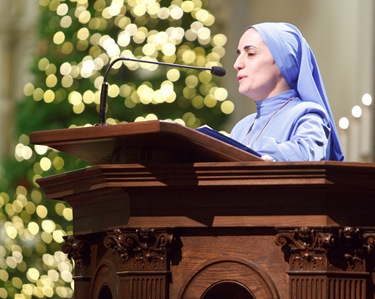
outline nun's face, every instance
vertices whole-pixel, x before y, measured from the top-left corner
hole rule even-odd
[[[239,92],[242,94],[247,96],[255,101],[259,101],[279,94],[289,89],[288,85],[282,76],[275,62],[271,53],[259,33],[255,29],[251,28],[245,32],[240,39],[237,52],[238,56],[233,67],[237,70],[237,77],[239,84]]]

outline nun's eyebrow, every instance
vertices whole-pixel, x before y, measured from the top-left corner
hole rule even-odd
[[[253,45],[245,45],[243,48],[243,49],[245,52],[252,48],[255,49],[257,49],[257,47]],[[238,48],[237,50],[237,54],[240,54],[241,52]]]

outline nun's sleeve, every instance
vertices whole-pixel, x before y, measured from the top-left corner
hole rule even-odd
[[[331,129],[329,124],[318,114],[310,113],[301,117],[291,129],[290,132],[290,139],[287,141],[280,141],[273,137],[263,137],[259,138],[258,142],[253,146],[253,150],[257,151],[262,156],[272,157],[276,161],[313,161],[328,160],[329,158],[328,153]]]

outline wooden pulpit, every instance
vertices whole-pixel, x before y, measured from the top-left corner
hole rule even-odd
[[[196,131],[174,123],[158,121],[136,123],[35,132],[31,134],[31,143],[46,145],[92,163],[91,167],[37,180],[49,199],[62,200],[72,205],[74,234],[66,238],[62,250],[75,260],[75,299],[232,299],[375,299],[375,164],[332,162],[266,162],[244,151]]]

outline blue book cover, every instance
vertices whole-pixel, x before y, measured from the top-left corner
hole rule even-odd
[[[207,135],[217,139],[240,149],[250,153],[258,157],[261,157],[261,155],[255,151],[243,144],[213,129],[206,125],[196,128],[196,130]]]

